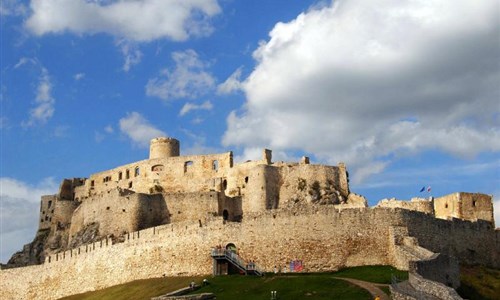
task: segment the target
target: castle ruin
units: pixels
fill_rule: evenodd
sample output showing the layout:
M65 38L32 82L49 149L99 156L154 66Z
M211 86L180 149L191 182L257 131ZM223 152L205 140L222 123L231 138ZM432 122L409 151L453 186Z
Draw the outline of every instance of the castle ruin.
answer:
M369 208L364 197L350 192L348 173L343 163L333 166L311 164L306 156L298 162L272 162L272 151L265 149L261 160L234 163L232 152L218 154L182 156L178 139L160 137L152 140L148 159L93 174L86 178L63 179L57 194L41 197L39 228L34 241L12 257L7 267L25 267L1 270L0 296L15 299L30 298L51 299L138 279L170 275L210 274L210 250L213 245L235 243L244 257L258 262L263 269L268 271L290 259L303 258L307 272L330 271L349 266L387 264L406 270L412 267L411 262L425 259L442 264L449 255L463 262L500 268L500 233L494 228L492 196L475 193L457 193L434 199L415 199L411 201L383 200L375 207ZM40 273L39 278L27 281L22 277L33 272ZM15 289L24 289L23 294L17 298ZM97 270L108 272L106 276L96 274ZM51 286L47 291L40 291L40 286ZM456 288L457 282L443 282ZM17 279L14 289L7 285ZM58 272L64 267L65 275Z

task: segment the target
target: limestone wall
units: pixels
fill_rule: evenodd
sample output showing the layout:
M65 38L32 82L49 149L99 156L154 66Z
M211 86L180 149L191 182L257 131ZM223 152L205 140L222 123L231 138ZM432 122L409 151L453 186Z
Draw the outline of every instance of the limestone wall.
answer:
M406 227L409 236L418 238L419 244L436 252L447 253L471 261L467 255L471 255L474 261L498 267L498 235L488 222L471 222L460 220L447 221L434 218L427 214L400 209L376 208L366 208L337 210L332 206L306 206L296 210L271 210L259 213L245 214L241 223L222 222L221 218L209 218L201 222L180 222L151 228L127 234L125 243L113 245L105 240L51 256L43 265L4 270L0 270L0 299L53 299L68 295L97 289L138 279L156 277L182 275L210 274L212 265L209 254L212 247L216 245L236 244L242 257L248 260L253 260L266 271L271 271L276 266L283 266L291 260L303 259L305 272L329 271L344 267L364 265L391 264L394 260L390 229ZM410 243L402 239L403 245ZM400 232L403 237L406 232Z
M393 199L384 199L380 201L377 205L379 207L396 208L400 208L410 210L424 212L422 213L434 214L434 203L428 200L415 198L410 201L405 201Z
M472 264L481 264L495 268L500 268L500 236L490 222L482 221L473 222L459 219L446 220L433 218L423 213L402 210L401 212L405 214L405 225L408 229L409 235L418 239L419 245L436 253L445 253L456 257L463 261Z
M49 229L51 226L52 219L54 212L56 199L57 199L56 195L48 195L46 196L42 196L41 199L40 204L39 229L40 230Z
M219 208L219 193L214 191L210 192L177 193L163 193L167 207L168 213L170 215L169 222L174 223L186 221L193 221L198 222L198 220L204 221L208 218L212 217L215 215L220 215Z
M305 272L334 270L346 266L385 264L389 263L388 246L388 229L390 225L402 222L399 215L388 210L352 209L339 212L331 207L298 211L271 211L259 214L246 215L242 223L223 223L220 219L210 220L202 224L184 223L171 224L152 228L127 235L127 240L123 243L111 246L109 241L95 243L52 256L42 265L0 271L0 299L53 299L72 294L97 289L138 279L156 277L181 275L210 274L212 265L209 254L212 247L218 244L235 243L240 250L240 255L247 260L255 260L259 266L268 271L273 270L275 265L286 265L290 260L299 259L304 261Z
M70 238L78 232L85 228L86 225L93 223L99 224L99 232L101 236L113 234L117 236L125 232L130 232L156 225L168 222L168 214L165 201L161 195L148 195L135 193L129 194L123 194L118 190L111 190L111 191L94 196L83 202L74 212L69 232Z
M455 193L434 199L434 206L436 217L444 219L451 218L459 218L467 220L475 220L479 219L488 221L494 223L493 208L493 204L492 197L488 195L477 193L465 193L461 192L459 193Z
M206 155L183 156L149 159L129 164L110 170L90 175L89 179L85 181L85 188L80 188L75 190L77 199L84 199L91 194L98 194L118 187L124 189L129 189L143 193L150 193L152 188L156 186L161 186L165 191L172 192L193 192L203 190L207 191L215 188L211 179L224 177L232 166L232 155L229 151L229 153Z

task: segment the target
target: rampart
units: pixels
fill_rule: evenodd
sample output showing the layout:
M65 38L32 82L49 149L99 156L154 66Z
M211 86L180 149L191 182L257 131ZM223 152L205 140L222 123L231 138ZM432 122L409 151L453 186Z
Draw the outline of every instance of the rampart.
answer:
M390 233L392 227L407 227L410 235L416 237L422 245L458 254L467 259L471 258L484 264L498 267L499 236L489 223L473 222L458 220L438 220L426 214L399 209L377 208L337 209L332 206L306 206L290 210L273 210L245 215L241 223L225 223L219 218L208 218L203 222L182 222L159 226L127 234L124 243L112 245L109 239L50 256L44 264L0 271L0 299L54 299L68 295L102 288L138 279L166 276L204 274L211 274L210 250L214 245L233 243L239 248L241 257L257 262L261 267L268 271L291 260L300 259L304 261L304 272L329 271L352 266L390 264L393 256ZM463 233L449 237L451 228L457 228ZM438 240L444 240L444 247L439 247ZM471 257L467 256L472 251L476 254Z

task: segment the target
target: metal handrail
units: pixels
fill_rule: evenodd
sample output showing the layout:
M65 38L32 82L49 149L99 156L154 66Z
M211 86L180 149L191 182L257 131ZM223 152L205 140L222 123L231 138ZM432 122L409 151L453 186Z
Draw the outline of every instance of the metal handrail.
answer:
M257 267L254 263L250 264L248 264L237 254L230 250L224 249L219 249L215 248L214 250L213 248L211 253L212 257L224 257L230 261L245 272L252 271L259 275L262 275L263 273L260 268Z

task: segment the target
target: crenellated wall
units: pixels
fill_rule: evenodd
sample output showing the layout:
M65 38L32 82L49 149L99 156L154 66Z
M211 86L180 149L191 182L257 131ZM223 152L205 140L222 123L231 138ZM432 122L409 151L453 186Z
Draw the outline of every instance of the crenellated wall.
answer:
M0 270L0 299L54 299L68 295L102 288L138 279L166 276L205 274L210 274L212 265L210 255L211 248L220 244L235 243L244 259L253 260L266 271L271 271L276 266L282 266L295 259L303 260L305 272L330 271L345 267L364 265L390 264L393 256L389 229L405 226L411 236L417 237L421 246L433 246L440 240L445 240L443 251L453 252L453 248L467 247L477 252L479 261L485 255L483 263L498 266L498 258L490 253L498 250L499 241L492 237L498 236L494 229L485 225L461 220L438 220L426 214L399 209L375 208L344 209L339 211L332 206L310 206L292 210L274 210L251 214L245 214L241 223L226 223L216 217L200 222L181 222L151 228L127 234L124 243L111 245L110 240L95 243L52 256L42 265L4 270ZM456 228L464 232L462 236L455 235L448 238L450 228ZM472 232L476 237L470 239ZM487 249L489 253L482 252Z

